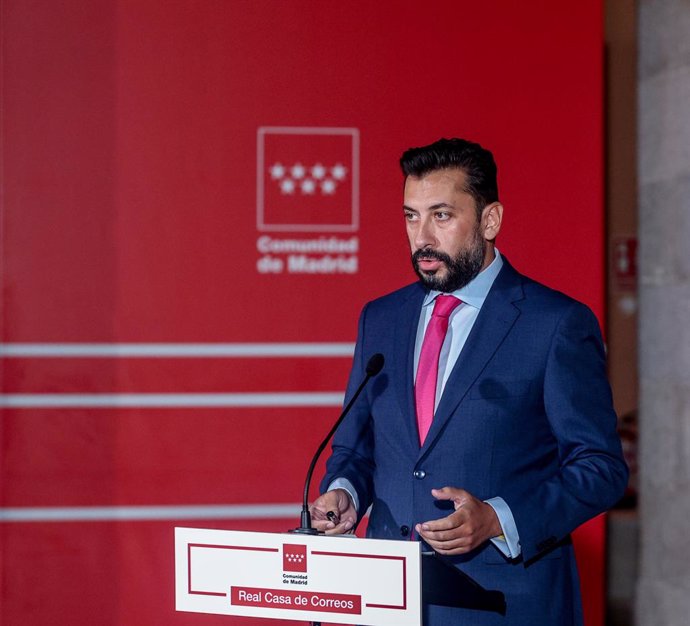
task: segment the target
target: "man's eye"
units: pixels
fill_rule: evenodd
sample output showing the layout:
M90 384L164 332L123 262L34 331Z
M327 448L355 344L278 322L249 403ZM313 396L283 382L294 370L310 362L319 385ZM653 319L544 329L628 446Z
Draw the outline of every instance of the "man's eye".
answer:
M449 219L450 215L449 213L441 211L435 213L435 215L436 219L441 220L441 221Z
M408 212L405 212L404 216L407 221L413 221L417 218L416 214Z

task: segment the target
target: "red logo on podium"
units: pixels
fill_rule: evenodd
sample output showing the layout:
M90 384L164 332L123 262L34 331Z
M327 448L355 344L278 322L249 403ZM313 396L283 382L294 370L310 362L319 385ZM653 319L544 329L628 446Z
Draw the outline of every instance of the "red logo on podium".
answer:
M289 572L294 572L307 573L307 549L305 545L287 544L283 544L283 570Z

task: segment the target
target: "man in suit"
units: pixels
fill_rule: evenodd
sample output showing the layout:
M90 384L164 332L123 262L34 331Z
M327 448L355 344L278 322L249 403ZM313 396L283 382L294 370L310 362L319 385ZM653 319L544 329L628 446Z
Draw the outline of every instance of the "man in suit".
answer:
M569 532L614 504L622 496L627 480L605 368L604 350L597 320L587 307L518 273L494 246L503 221L492 154L477 144L459 139L443 140L404 152L400 163L405 177L403 208L413 265L420 281L367 304L362 313L347 397L363 379L366 362L375 352L385 355L385 368L370 384L336 434L320 496L311 507L315 526L330 534L350 532L371 505L367 536L421 541L487 588L505 593L506 616L475 610L430 606L425 609L424 625L488 626L492 624L574 626L583 623L577 571Z

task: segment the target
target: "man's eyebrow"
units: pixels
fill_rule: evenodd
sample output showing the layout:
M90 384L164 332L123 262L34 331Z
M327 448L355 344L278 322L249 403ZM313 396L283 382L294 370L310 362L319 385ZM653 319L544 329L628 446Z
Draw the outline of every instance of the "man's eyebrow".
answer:
M433 204L424 209L431 210L435 210L445 208L452 209L456 208L452 205L444 202ZM403 205L403 210L407 210L417 212L417 209L412 208L406 205Z

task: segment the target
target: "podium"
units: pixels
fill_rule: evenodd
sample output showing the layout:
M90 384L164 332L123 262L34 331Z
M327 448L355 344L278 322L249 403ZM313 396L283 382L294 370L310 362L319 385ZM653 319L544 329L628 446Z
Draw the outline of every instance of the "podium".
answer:
M329 622L375 626L421 626L423 604L428 603L505 613L505 603L501 592L488 591L440 557L432 554L422 554L420 542L362 539L352 536L322 536L183 528L175 528L176 610L181 611L269 618L307 622Z

